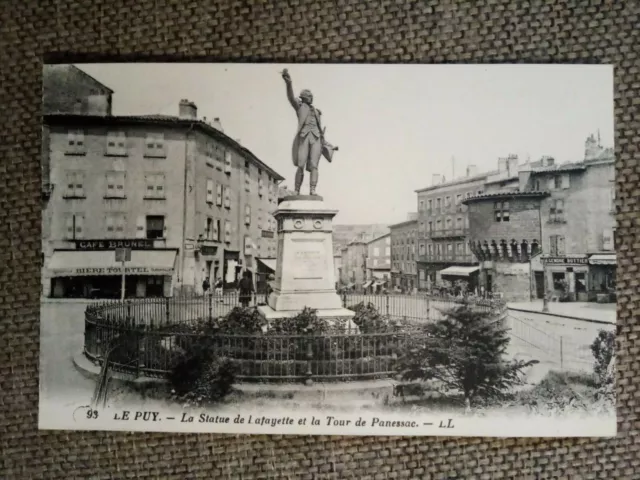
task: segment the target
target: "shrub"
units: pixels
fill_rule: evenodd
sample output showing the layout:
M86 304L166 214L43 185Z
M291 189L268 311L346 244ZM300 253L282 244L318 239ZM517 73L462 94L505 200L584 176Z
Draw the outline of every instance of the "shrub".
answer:
M194 406L220 401L231 392L232 386L235 380L236 367L232 361L226 358L217 357L208 352L198 352L198 354L183 358L172 370L169 376L169 380L175 399Z
M608 375L608 370L614 356L615 350L615 332L611 331L600 330L596 338L591 345L591 350L595 359L594 372L601 384L612 383L613 381L612 375Z
M484 402L504 399L512 387L522 383L521 375L526 368L539 362L537 360L525 361L505 361L506 350L510 341L507 331L495 318L491 313L478 311L467 305L461 305L444 312L445 316L436 322L424 325L422 334L411 338L399 362L399 371L404 380L437 380L445 394L463 394L466 402L469 406Z

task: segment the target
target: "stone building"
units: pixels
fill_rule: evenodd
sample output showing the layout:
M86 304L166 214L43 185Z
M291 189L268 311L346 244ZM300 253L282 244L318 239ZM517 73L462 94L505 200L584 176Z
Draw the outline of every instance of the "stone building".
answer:
M557 165L552 157L545 157L536 162L528 162L518 167L518 189L514 190L512 181L504 188L467 199L470 226L469 245L481 264L480 285L487 291L500 293L508 300L519 301L543 297L546 290L554 298L565 300L594 301L612 300L615 289L614 212L615 188L614 183L615 161L612 149L603 149L593 135L586 140L584 160Z
M171 295L176 289L200 292L203 280L222 278L228 284L234 284L240 271L256 271L256 256L276 256L275 223L271 215L277 206L278 184L283 178L235 140L223 133L219 120L211 123L197 117L197 106L186 100L181 100L178 116L135 116L47 114L43 120L48 132L43 154L51 168L43 174L49 187L45 193L43 210L44 294L48 296L118 296L120 289L120 265L115 263L113 248L118 245L131 246L133 250L125 289L127 296L148 296Z
M366 281L363 289L375 292L380 291L390 279L391 249L391 234L388 233L369 241L367 245L367 261Z
M418 221L414 218L390 226L391 260L391 286L395 288L399 288L405 291L412 291L418 287L417 261L418 225Z
M44 64L43 69L43 114L65 114L112 115L112 101L113 91L108 87L74 65L66 64Z
M359 234L341 250L341 280L344 286L348 289L355 289L359 291L363 289L367 276L367 255L368 251L367 246L369 239L366 234Z
M416 191L418 203L418 253L417 251L419 288L428 289L442 279L451 281L460 280L468 281L473 279L478 269L477 262L468 247L467 236L469 225L467 210L463 200L473 195L483 194L487 177L496 172L478 173L474 164L467 167L466 176L448 182L440 175L433 175L432 185Z

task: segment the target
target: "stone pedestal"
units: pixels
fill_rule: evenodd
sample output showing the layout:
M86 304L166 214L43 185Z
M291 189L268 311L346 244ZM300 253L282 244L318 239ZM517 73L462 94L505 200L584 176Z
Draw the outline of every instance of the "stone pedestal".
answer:
M326 209L322 197L314 196L290 196L283 199L274 215L276 219L278 240L276 272L273 292L268 299L268 305L258 308L267 319L287 318L298 314L306 307L317 310L318 317L342 319L353 317L353 312L342 307L341 299L335 289L332 236L332 220L338 211Z

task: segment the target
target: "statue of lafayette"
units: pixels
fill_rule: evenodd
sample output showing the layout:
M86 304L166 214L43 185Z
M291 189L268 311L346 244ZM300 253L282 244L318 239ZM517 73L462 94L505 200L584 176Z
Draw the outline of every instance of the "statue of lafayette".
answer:
M293 141L292 150L293 163L297 168L295 179L295 192L299 196L304 176L304 170L310 171L310 194L315 196L318 179L318 169L320 157L324 156L330 163L334 152L339 148L330 144L324 138L325 131L322 127L320 122L321 112L313 106L313 94L308 90L302 90L298 98L294 96L291 78L286 68L281 74L286 84L287 96L289 101L296 112L298 120L297 131Z

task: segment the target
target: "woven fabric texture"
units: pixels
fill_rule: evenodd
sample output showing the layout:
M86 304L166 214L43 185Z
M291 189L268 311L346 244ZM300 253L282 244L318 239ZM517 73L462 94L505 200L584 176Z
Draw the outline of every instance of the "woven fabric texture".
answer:
M557 0L377 1L363 0L309 1L230 0L226 2L187 0L25 0L0 3L0 479L36 478L97 479L148 478L179 479L206 478L297 478L318 479L367 478L596 479L638 479L640 474L639 398L640 366L637 355L640 348L640 227L640 1ZM618 284L619 290L618 433L617 439L527 439L241 436L88 432L41 432L37 431L38 399L41 186L39 157L42 58L64 61L131 60L398 62L443 62L614 63L619 255Z

